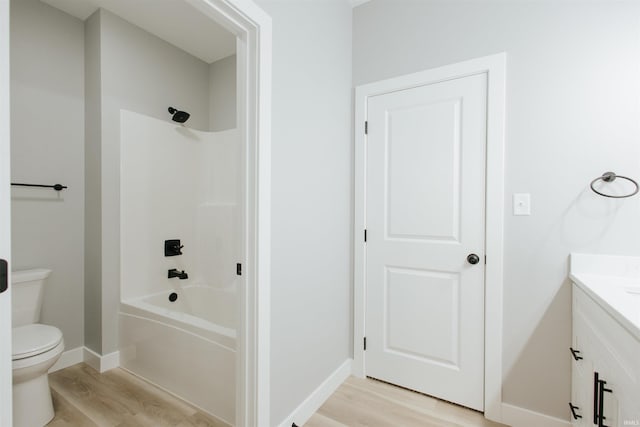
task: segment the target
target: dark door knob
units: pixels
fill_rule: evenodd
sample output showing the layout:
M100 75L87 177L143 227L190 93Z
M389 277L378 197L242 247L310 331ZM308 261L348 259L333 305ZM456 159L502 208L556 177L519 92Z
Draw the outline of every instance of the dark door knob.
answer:
M479 256L475 254L470 254L467 256L467 260L469 263L474 265L478 263L480 260Z

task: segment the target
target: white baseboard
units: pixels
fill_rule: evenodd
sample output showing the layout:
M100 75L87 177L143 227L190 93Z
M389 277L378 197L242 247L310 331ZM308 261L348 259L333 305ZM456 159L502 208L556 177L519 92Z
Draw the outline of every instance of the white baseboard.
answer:
M103 356L99 355L93 351L85 347L84 348L84 362L96 370L101 373L120 366L120 356L119 351L113 352Z
M84 350L84 362L96 370L100 372L100 364L101 366L100 359L102 357L93 351L85 347Z
M84 347L78 347L70 350L64 351L56 363L52 366L48 372L52 373L70 366L80 363L84 361L84 355L83 351Z
M568 420L564 420L546 415L523 408L508 404L502 402L502 423L506 424L513 427L567 427L571 425Z
M303 426L309 419L335 391L351 374L353 359L348 359L339 367L310 395L280 424L280 427L290 427L294 423L299 426Z
M118 351L102 356L87 348L82 346L70 350L64 351L57 362L52 367L47 373L52 373L65 368L84 362L86 363L97 371L101 373L120 366L119 351Z

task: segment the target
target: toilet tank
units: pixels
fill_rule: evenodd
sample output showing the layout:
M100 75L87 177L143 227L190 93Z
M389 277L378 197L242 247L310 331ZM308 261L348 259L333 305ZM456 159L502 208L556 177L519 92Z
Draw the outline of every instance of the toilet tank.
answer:
M12 271L12 327L16 327L39 322L42 304L43 290L44 282L51 272L51 270L45 269L30 269L32 270Z

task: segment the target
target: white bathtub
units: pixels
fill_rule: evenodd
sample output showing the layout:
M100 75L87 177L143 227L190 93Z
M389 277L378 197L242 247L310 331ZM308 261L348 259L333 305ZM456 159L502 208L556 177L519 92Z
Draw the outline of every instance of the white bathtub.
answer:
M233 290L191 285L136 299L122 302L119 317L121 366L226 422L233 425L235 417L235 373L236 345L235 318L236 298ZM175 302L169 302L169 296L173 291L179 296Z

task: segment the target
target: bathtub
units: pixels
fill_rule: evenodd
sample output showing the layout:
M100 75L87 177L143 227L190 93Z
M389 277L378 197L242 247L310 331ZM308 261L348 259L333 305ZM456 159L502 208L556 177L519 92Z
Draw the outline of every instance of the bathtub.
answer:
M235 378L236 340L235 321L236 297L233 289L221 289L197 285L188 285L180 288L122 302L120 306L119 318L120 362L121 367L164 389L233 426L235 418ZM168 299L172 293L178 294L174 303Z

